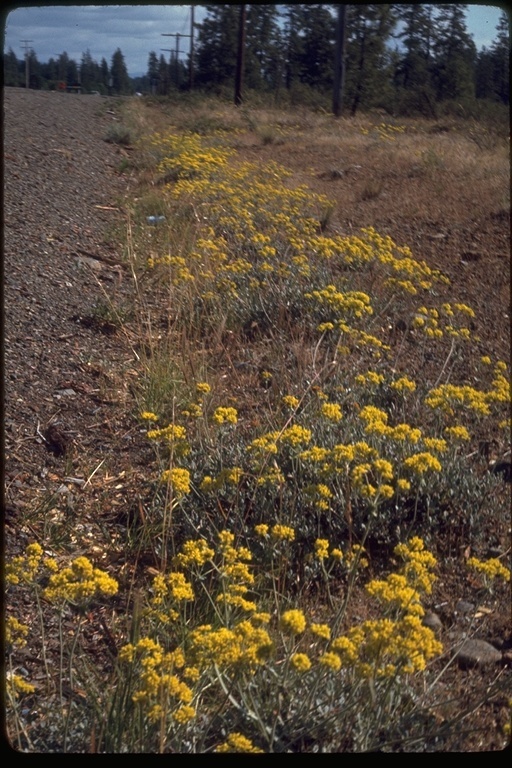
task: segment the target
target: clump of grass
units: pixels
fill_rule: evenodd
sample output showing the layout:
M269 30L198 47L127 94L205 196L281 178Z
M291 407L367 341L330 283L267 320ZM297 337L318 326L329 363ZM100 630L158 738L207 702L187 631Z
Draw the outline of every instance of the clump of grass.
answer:
M110 125L105 136L105 141L108 143L118 144L123 146L132 145L134 141L134 136L130 128L125 125L119 124L118 123Z
M132 312L128 306L114 305L110 300L99 299L93 306L90 313L87 317L82 319L82 323L85 324L106 334L113 334L119 331L127 322Z
M370 178L365 184L360 194L360 199L365 201L370 200L376 199L380 196L382 192L383 186L382 180L373 178Z
M430 147L422 152L421 159L424 168L428 171L437 173L445 168L445 161L442 155L432 147Z

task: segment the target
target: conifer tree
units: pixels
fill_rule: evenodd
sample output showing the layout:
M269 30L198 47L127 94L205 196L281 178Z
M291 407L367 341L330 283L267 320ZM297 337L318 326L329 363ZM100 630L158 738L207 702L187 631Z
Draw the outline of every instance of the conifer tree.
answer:
M199 28L195 59L196 65L196 82L201 85L208 85L229 83L233 81L236 69L236 59L238 32L239 8L233 5L205 5L206 16Z
M110 72L110 76L112 77L112 92L118 95L128 94L130 91L130 82L123 54L118 47L112 57Z
M436 6L437 11L435 23L436 27L436 33L433 47L434 51L433 80L436 90L436 95L438 100L473 98L475 94L475 86L476 46L467 31L466 22L467 4L440 4Z
M507 15L503 12L500 17L497 27L497 36L491 47L491 52L493 68L494 93L498 99L505 104L509 104L510 78L510 42L509 21Z
M348 19L348 43L346 97L350 107L351 114L354 115L360 106L372 106L381 105L389 98L392 76L391 68L392 56L387 44L396 23L397 17L394 6L387 4L361 4L349 6Z

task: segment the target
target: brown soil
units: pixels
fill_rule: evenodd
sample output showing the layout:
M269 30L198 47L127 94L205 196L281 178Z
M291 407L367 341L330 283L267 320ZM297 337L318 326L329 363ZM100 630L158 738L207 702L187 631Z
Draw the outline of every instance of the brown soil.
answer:
M100 566L124 570L128 580L133 566L122 561L122 529L129 511L144 496L145 478L143 470L151 456L135 416L132 386L138 375L135 357L119 319L108 313L109 299L129 313L132 294L130 275L116 235L125 225L124 201L133 183L118 170L131 151L105 141L107 130L120 119L116 100L99 97L4 89L4 545L7 559L22 552L30 541L60 540L62 553L91 556ZM264 163L273 159L294 171L293 182L303 183L337 202L330 227L349 234L368 226L411 248L415 258L443 271L450 278L454 296L476 309L481 354L508 361L510 354L510 243L507 168L500 177L478 172L478 157L487 151L471 141L477 170L471 180L449 178L449 141L447 137L448 169L440 181L433 173L427 185L421 167L405 166L398 153L392 163L380 146L364 150L356 146L351 157L340 158L335 145L316 141L313 133L302 142L263 145L253 134L241 139L245 159ZM496 749L496 734L507 715L506 696L485 703L468 725L464 750ZM466 673L456 669L447 680L454 696L465 690L484 689L496 672L481 668ZM504 649L510 642L509 615L502 605L492 616L483 619L480 637L499 642ZM101 665L108 637L99 625L90 629L91 648ZM21 658L33 679L42 666L39 655L30 645ZM445 602L453 606L463 595L456 579L441 586ZM28 605L18 607L27 619Z

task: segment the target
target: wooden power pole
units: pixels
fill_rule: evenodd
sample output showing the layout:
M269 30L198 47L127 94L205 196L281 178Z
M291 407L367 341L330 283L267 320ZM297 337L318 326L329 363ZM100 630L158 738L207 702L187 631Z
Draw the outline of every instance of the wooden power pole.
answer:
M239 23L238 46L235 83L235 96L234 101L237 106L241 105L243 99L242 95L243 85L244 54L245 44L245 31L246 9L246 5L242 4L240 7Z
M342 112L344 90L346 66L347 19L347 4L338 4L338 12L336 30L335 62L334 73L333 98L333 114L337 117L341 116Z
M194 76L194 17L194 5L191 5L191 14L190 37L189 67L189 89L191 92L193 88Z
M23 45L25 53L25 86L28 90L30 85L29 64L29 60L30 48L29 44L33 42L32 40L22 40Z

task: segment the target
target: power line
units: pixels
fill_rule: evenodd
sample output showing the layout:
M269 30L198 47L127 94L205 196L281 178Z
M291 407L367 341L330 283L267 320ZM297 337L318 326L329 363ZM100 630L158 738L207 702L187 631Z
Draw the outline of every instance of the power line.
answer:
M194 68L194 15L195 5L190 5L190 34L176 33L162 33L162 36L176 37L175 57L176 65L179 63L179 54L184 52L179 50L179 46L180 38L190 38L189 63L189 89L192 90L194 76L193 72Z
M29 72L29 54L30 48L29 43L33 43L33 40L21 40L22 46L25 52L25 86L27 90L29 87L29 79L30 81Z

